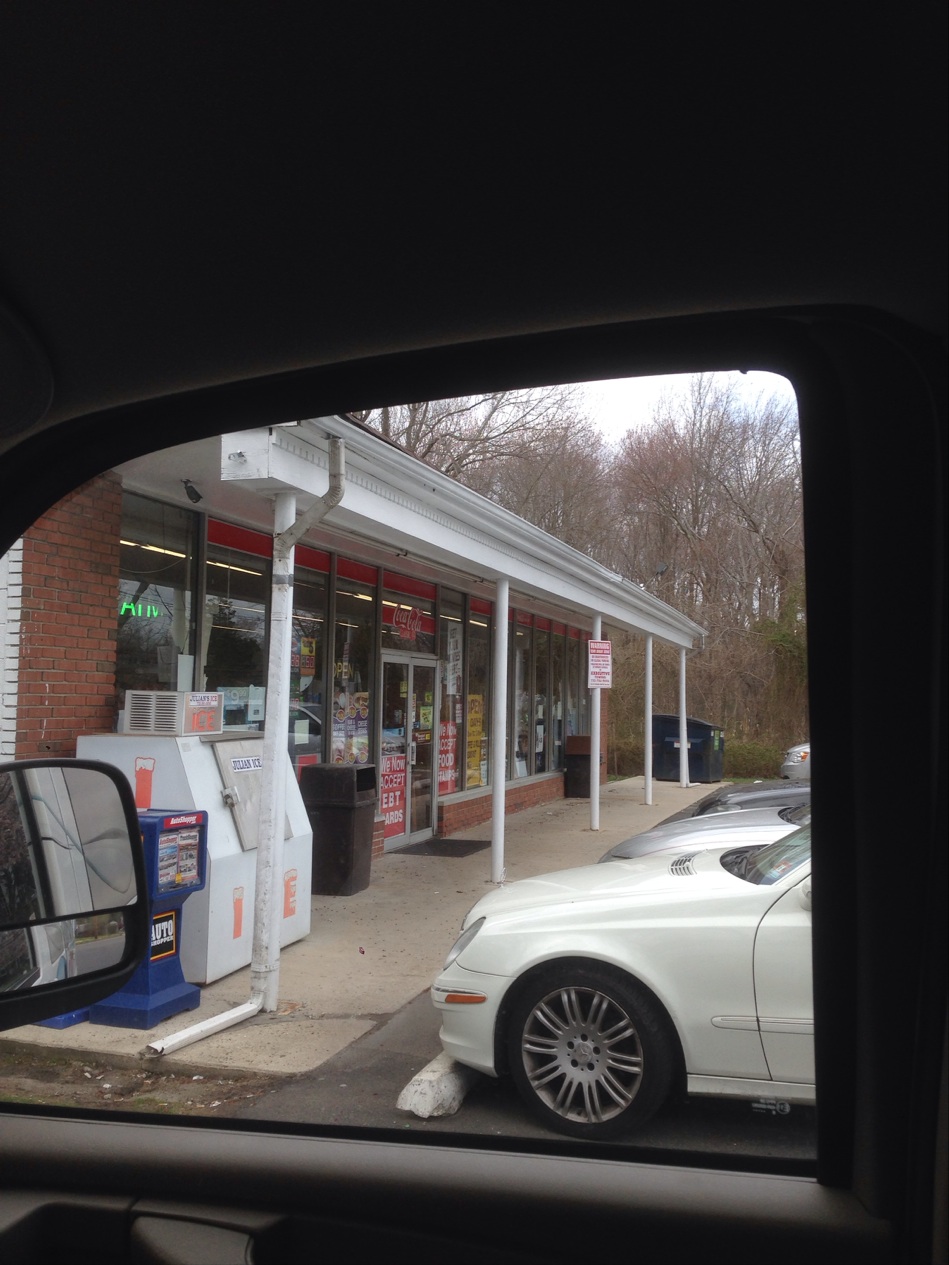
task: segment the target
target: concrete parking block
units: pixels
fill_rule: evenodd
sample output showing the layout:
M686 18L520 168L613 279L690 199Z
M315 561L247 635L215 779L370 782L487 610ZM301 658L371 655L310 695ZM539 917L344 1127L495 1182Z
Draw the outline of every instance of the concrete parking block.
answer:
M443 1052L421 1070L404 1088L397 1101L397 1108L425 1119L456 1114L467 1093L479 1078L481 1074L456 1062Z

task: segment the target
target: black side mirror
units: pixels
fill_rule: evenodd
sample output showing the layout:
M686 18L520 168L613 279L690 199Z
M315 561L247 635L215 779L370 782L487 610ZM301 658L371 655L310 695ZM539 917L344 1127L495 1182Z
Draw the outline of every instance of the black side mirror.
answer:
M117 990L129 979L148 951L149 913L143 852L134 797L125 775L108 764L84 760L35 760L0 765L0 1030L84 1008Z

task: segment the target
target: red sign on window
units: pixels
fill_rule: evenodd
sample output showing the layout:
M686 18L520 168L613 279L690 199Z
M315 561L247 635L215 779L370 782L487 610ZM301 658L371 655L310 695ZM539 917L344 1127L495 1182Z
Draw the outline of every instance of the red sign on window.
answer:
M439 726L438 781L439 792L443 794L451 793L457 790L458 762L457 745L457 726L452 722L441 722Z
M406 754L389 754L382 757L380 779L381 807L385 822L384 834L386 838L405 833Z

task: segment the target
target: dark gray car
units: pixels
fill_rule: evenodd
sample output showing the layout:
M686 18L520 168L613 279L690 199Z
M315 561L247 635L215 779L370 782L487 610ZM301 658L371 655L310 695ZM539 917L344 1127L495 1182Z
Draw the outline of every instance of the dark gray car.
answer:
M753 809L775 807L794 807L811 801L810 781L800 780L790 782L784 778L726 786L715 790L689 806L663 820L660 825L707 815Z

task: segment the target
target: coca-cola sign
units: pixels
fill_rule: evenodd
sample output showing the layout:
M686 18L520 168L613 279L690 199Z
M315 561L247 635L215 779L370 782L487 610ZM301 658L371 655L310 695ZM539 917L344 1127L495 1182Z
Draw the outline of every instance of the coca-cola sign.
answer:
M392 612L392 626L398 630L400 638L404 640L415 640L423 628L424 612L417 608L407 608L399 606Z

